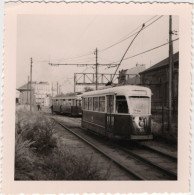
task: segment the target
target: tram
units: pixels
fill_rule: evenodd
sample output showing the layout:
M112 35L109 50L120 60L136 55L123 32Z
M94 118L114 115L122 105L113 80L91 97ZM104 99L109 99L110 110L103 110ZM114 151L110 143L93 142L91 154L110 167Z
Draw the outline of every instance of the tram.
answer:
M124 86L120 86L88 92L82 94L82 127L100 134L111 138L115 138L127 140L148 140L153 139L153 135L151 133L151 90L145 87L132 85L128 85Z
M79 95L75 96L70 96L56 97L52 98L52 105L53 113L62 114L64 114L72 116L80 116L82 115L81 100L81 96Z

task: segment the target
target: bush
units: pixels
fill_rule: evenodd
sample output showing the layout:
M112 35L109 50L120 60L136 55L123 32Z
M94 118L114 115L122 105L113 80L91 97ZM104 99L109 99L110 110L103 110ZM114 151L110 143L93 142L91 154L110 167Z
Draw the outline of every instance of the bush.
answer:
M26 113L19 113L17 117L16 128L16 132L22 135L24 141L28 140L29 141L33 143L29 146L33 151L38 153L41 154L48 155L52 150L52 149L56 147L57 142L55 137L53 136L55 124L53 120L47 118L40 114L36 113L32 113L30 116L28 112L24 112Z
M107 179L109 169L105 175L100 174L101 167L98 167L98 163L94 161L92 156L89 158L83 156L79 156L75 155L71 152L66 149L64 150L66 151L61 151L56 149L52 152L54 153L46 158L45 159L45 168L47 175L47 179L58 180L98 180Z
M105 175L100 174L101 169L92 157L88 158L81 155L76 155L71 151L67 147L60 149L60 141L58 144L56 136L54 135L55 131L55 122L52 120L47 118L41 114L37 112L35 113L24 110L21 110L16 113L16 128L15 155L15 179L18 180L93 180L106 179L108 175L108 171Z
M33 142L28 141L24 141L21 135L17 134L16 133L15 151L15 178L16 180L20 178L22 174L22 176L23 180L28 179L34 179L28 174L31 173L33 169L34 159L33 155L30 150L29 148L32 143Z

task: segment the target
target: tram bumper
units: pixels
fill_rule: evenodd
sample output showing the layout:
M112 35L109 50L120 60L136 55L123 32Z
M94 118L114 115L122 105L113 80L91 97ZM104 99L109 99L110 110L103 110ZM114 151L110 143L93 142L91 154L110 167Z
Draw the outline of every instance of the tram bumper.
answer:
M130 135L130 140L152 140L153 139L153 135L151 134L149 135Z

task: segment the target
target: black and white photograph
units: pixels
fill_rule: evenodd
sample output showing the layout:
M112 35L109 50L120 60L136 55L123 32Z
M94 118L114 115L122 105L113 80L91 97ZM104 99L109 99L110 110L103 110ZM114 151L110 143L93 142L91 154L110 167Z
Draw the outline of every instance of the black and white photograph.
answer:
M10 168L6 177L11 179L11 184L15 187L9 192L57 193L72 192L76 193L87 192L93 193L108 192L136 192L161 192L187 192L189 184L189 143L190 75L189 53L190 35L190 14L183 15L183 11L191 9L187 4L182 7L177 3L175 11L170 11L170 6L174 9L174 4L165 5L151 4L140 5L136 4L92 4L61 3L57 4L37 3L18 4L18 8L13 3L7 4L5 26L5 55L13 54L5 58L5 102L4 121L5 149L10 147L10 154L4 152L4 159L8 159ZM101 187L105 187L106 191L102 191Z
M28 15L18 17L17 22L18 30L17 56L16 121L15 163L15 180L177 180L177 144L178 84L179 62L179 16L164 15L108 16L97 15L93 16L59 16Z

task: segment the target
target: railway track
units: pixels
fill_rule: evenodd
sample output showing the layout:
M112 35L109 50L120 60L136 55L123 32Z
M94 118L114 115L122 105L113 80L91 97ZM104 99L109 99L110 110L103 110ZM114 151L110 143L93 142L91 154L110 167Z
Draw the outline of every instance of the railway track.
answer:
M169 176L170 174L172 178L177 179L177 161L168 156L166 156L160 152L159 152L155 150L150 150L152 149L147 150L147 148L142 148L144 147L140 146L137 148L130 148L130 149L122 147L122 150L126 151L126 152L135 157L135 158L145 162L146 163L168 174Z
M79 138L86 143L99 152L105 156L125 171L134 176L136 180L142 180L141 176L140 176L137 174L136 174L131 170L126 167L123 163L118 161L114 159L114 157L104 151L96 145L90 141L86 138L80 135L71 129L66 126L61 122L54 118L52 118L54 121L70 132Z
M84 130L80 128L80 120L68 117L68 118L57 119L56 117L52 117L55 121L57 123L70 132L86 143L109 159L122 169L133 176L136 180L176 180L177 178L176 172L177 168L176 166L177 162L164 155L160 154L153 150L149 149L144 149L141 145L136 148L132 147L133 148L126 148L122 146L107 142L101 139L94 135L89 135Z

